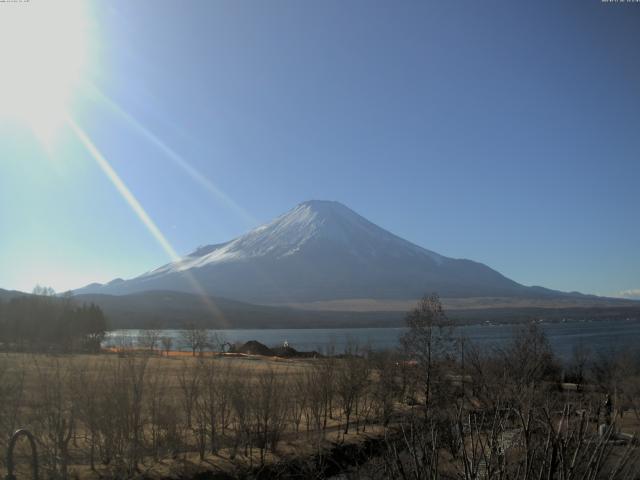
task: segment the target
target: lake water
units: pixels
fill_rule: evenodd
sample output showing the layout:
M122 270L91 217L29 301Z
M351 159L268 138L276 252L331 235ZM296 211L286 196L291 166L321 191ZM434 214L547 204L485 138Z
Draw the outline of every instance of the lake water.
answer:
M393 349L397 347L400 336L405 332L406 328L347 328L343 329L271 329L249 330L211 330L231 343L241 343L251 340L256 340L268 346L282 345L285 340L293 348L303 351L315 350L321 352L326 351L329 346L333 346L336 352L341 352L349 342L356 342L360 345L369 346L376 350ZM559 357L566 359L570 357L575 346L582 344L588 347L593 353L606 353L627 348L640 349L640 321L628 320L575 322L541 324L549 339L551 346ZM473 325L459 327L459 332L463 333L470 341L482 347L487 347L504 345L511 338L516 327L512 325ZM121 345L134 346L141 330L118 330L110 332L104 342L105 347ZM163 330L160 335L173 337L173 348L184 350L189 349L180 340L180 330Z

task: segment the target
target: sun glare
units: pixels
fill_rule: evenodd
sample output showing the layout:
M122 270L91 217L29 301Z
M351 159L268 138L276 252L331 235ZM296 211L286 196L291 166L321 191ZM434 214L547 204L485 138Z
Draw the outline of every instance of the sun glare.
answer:
M40 141L47 145L53 141L60 126L64 123L68 106L74 89L81 80L87 55L87 18L85 4L80 0L66 0L62 2L46 0L34 0L24 3L5 3L0 14L0 57L2 64L0 79L0 117L4 120L20 122L31 128Z

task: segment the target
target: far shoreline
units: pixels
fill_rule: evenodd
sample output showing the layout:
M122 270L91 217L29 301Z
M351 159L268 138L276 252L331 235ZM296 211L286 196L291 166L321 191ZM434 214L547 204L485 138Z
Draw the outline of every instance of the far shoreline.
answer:
M488 327L511 326L515 327L534 323L543 325L556 324L591 323L621 322L640 323L640 317L628 317L626 318L591 318L577 319L573 318L561 319L535 319L516 321L506 321L502 322L494 321L477 321L457 323L455 319L452 320L453 327L472 327L477 326ZM198 328L211 331L251 331L300 330L322 330L379 329L402 329L407 328L403 320L400 324L389 324L335 325L324 326L308 325L245 327L245 326L221 328L204 325ZM167 331L180 331L190 329L184 326L146 326L113 328L106 331L108 332L156 330Z

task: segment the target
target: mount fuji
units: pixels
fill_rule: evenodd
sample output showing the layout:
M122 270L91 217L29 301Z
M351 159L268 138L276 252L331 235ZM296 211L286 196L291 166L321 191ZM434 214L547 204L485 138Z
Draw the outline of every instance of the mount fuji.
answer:
M374 299L380 301L390 301L416 299L426 292L436 292L447 298L488 297L502 297L547 298L576 296L538 287L525 287L483 264L469 260L449 258L411 243L379 227L338 202L313 200L302 203L273 221L226 243L203 246L181 259L129 280L118 279L103 285L95 283L75 291L79 294L99 294L122 295L154 290L200 293L260 304L297 304L307 302L342 301L349 299Z

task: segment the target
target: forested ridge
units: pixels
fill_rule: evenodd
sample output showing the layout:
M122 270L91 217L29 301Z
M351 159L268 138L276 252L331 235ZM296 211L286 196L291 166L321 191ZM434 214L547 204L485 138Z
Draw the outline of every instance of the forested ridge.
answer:
M56 296L54 291L45 287L36 287L32 295L17 296L4 301L0 300L0 344L4 350L17 351L59 351L63 352L84 351L98 351L102 340L108 328L108 322L101 308L93 303L79 303L70 295Z

